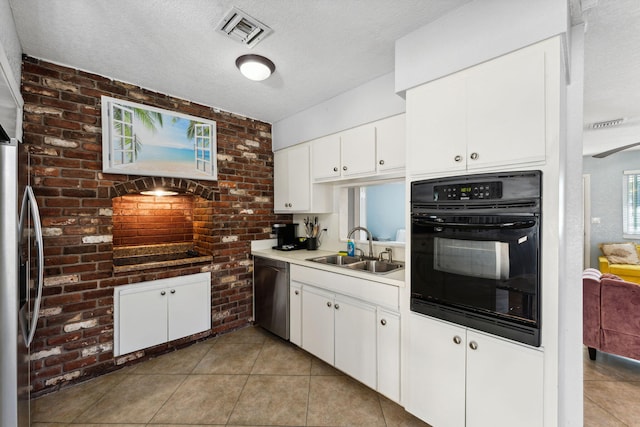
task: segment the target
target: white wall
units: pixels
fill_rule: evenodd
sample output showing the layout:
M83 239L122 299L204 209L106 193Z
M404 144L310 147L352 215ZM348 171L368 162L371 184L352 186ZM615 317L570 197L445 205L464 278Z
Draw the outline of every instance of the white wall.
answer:
M351 128L401 113L405 111L405 100L394 93L394 73L389 73L330 99L272 124L273 151L274 151L296 144Z
M567 138L566 151L560 163L562 192L561 220L560 249L560 285L558 293L559 303L559 320L558 391L558 425L570 427L583 425L583 383L582 306L582 282L581 278L583 245L583 219L582 206L583 202L582 181L582 143L584 68L584 26L580 25L571 29L571 67L570 83L567 88L566 134Z
M566 0L475 0L456 9L437 20L419 29L396 41L395 80L395 91L401 93L411 88L502 55L556 35L566 33L568 20L568 6Z

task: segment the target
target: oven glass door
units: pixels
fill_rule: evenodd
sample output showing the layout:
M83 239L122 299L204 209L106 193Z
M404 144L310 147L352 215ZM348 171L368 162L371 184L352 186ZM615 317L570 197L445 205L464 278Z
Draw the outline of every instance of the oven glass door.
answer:
M539 218L534 215L509 216L497 215L445 215L413 214L412 219L412 257L411 284L412 298L490 316L525 325L536 327L538 322L539 286Z

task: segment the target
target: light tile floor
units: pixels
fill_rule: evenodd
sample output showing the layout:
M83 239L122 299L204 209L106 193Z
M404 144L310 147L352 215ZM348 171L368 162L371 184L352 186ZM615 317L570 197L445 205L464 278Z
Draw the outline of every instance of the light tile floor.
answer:
M584 376L584 427L597 427L640 426L640 362L600 352L597 353L596 361L590 361L585 347L583 356Z
M314 357L258 328L250 327L179 350L34 400L33 404L33 427L124 426L204 426L209 425L276 426L428 426L394 403ZM640 426L640 363L599 352L596 361L590 361L584 349L584 410L586 427L624 426Z
M250 327L179 350L34 400L32 410L34 427L123 426L191 426L220 425L235 426L429 426L406 412L399 406L295 346L273 336L259 328Z

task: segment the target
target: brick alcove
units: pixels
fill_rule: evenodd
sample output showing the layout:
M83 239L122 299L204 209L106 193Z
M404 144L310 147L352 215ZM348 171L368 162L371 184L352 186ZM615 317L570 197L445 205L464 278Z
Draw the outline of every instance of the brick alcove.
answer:
M214 249L212 243L213 215L215 192L198 182L183 178L144 177L116 184L112 188L113 232L113 241L114 249L125 246L137 246L185 243L191 243L191 250L201 254L212 255ZM145 191L153 191L158 189L174 191L179 194L172 196L152 196L139 194Z

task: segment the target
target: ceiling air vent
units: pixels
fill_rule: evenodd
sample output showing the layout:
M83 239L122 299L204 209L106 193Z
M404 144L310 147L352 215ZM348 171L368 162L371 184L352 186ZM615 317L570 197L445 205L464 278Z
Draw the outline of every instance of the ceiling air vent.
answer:
M248 15L244 12L234 7L233 7L221 21L217 25L216 30L227 35L234 40L244 44L250 48L255 46L259 42L272 32L273 30L256 19Z
M624 122L624 118L619 118L617 119L611 120L593 123L592 125L592 129L599 129L611 127L619 125L623 123Z

